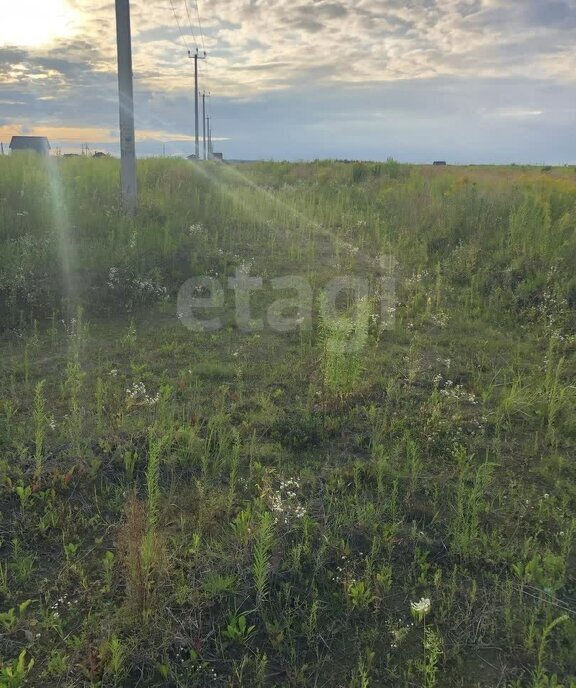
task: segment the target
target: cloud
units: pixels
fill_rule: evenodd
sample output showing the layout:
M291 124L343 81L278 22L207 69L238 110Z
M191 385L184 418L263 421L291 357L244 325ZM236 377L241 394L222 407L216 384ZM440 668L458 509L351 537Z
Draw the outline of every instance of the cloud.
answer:
M137 120L146 131L162 131L184 141L192 129L193 68L186 51L206 48L209 60L200 62L201 87L212 92L215 123L236 141L245 141L248 132L282 131L283 141L268 139L266 145L287 151L286 136L294 141L289 116L316 135L321 127L332 132L341 147L343 136L357 143L357 135L350 128L360 109L371 136L400 112L403 121L393 128L411 142L416 125L433 137L434 127L453 119L468 118L469 126L510 126L519 122L555 123L563 131L566 102L576 79L576 47L572 38L576 22L576 0L199 0L204 36L199 35L194 3L188 2L190 16L185 10L185 0L173 0L177 21L169 3L151 3L147 0L131 0ZM5 122L112 130L118 125L114 3L109 0L68 0L82 18L75 34L41 48L0 47L0 78ZM300 142L288 144L303 154L310 150L305 136Z
M367 87L393 80L423 78L446 75L478 77L485 76L532 75L574 81L575 75L563 65L576 59L570 28L576 23L576 0L389 0L299 0L212 0L199 3L203 18L204 40L199 39L195 11L185 12L185 0L173 0L177 23L168 4L156 7L146 0L132 0L135 76L141 84L155 88L160 79L165 89L184 92L189 86L186 49L205 46L209 53L209 62L200 69L213 90L230 97L296 86L301 79L317 79L319 67L323 78L346 83L365 83ZM73 4L82 15L82 26L76 38L51 47L26 63L30 69L44 69L66 75L68 79L80 79L89 71L114 73L116 56L114 9L112 3L99 0L74 0ZM257 82L250 74L260 72ZM13 50L13 63L19 51ZM237 72L231 80L230 70Z
M559 27L563 29L572 28L576 25L576 7L572 4L563 0L548 0L544 2L541 0L528 0L524 6L525 15L529 23L536 26L553 27Z

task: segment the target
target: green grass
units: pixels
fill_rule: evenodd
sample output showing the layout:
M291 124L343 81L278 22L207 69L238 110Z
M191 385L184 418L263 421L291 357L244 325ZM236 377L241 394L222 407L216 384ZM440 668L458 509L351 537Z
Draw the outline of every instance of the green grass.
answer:
M123 217L117 201L118 163L112 160L56 159L50 169L31 156L0 157L0 622L0 686L167 686L278 687L575 688L576 582L574 539L576 532L576 177L571 169L473 167L437 169L386 163L263 163L233 167L165 159L145 160L139 166L141 206L136 218ZM216 332L190 332L179 323L175 298L182 283L195 276L214 276L224 287L223 306L198 315L223 321ZM313 318L298 332L278 333L265 324L271 303L294 293L268 288L272 279L290 275L305 277L312 290ZM322 289L340 275L368 279L372 298L331 318L323 307ZM246 333L236 326L234 296L226 281L247 266L267 287L251 294L252 319L263 318L264 329ZM374 294L387 273L382 256L395 257L395 295L382 313ZM431 610L415 619L410 602L430 598Z

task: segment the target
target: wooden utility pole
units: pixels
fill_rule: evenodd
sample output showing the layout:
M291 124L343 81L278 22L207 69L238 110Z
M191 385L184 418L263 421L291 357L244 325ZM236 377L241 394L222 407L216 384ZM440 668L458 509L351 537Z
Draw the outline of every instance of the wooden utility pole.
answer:
M121 161L121 177L122 199L126 210L132 214L137 210L137 189L134 116L133 91L133 77L131 39L130 12L129 0L115 0L116 14L119 98Z
M194 54L188 51L189 58L194 59L195 94L195 153L197 161L200 157L199 128L199 101L198 78L198 59L206 59L206 51L201 57L197 48Z

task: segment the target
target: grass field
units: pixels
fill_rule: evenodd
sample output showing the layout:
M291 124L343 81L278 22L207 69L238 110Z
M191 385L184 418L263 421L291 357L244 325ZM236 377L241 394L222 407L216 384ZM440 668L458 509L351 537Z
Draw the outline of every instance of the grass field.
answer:
M117 203L118 161L84 159L50 160L0 156L0 686L178 686L354 688L572 688L576 687L576 175L573 168L489 167L429 168L388 163L263 163L233 166L162 159L143 160L139 166L140 210L135 218L123 216ZM195 309L198 320L220 319L219 328L192 328L182 309L194 298L214 296L217 307ZM250 318L230 279L262 278L262 288L252 291ZM361 299L344 287L329 309L326 286L352 277L368 291ZM300 285L301 309L278 300L295 298L294 285ZM296 323L286 333L276 324L284 314ZM188 279L202 277L193 290L181 289Z

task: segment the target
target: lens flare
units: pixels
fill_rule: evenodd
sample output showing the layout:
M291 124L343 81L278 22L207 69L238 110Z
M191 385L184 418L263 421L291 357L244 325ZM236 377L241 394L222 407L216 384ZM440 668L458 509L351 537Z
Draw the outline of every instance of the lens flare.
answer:
M0 25L0 46L5 45L29 47L36 47L52 43L56 40L70 36L74 33L79 22L79 13L64 0L19 0L11 5Z
M54 229L57 241L62 283L62 295L68 306L73 307L76 301L76 290L74 286L74 271L77 265L75 245L72 236L68 210L64 196L62 180L59 167L59 161L51 156L44 159L49 182L52 201Z

